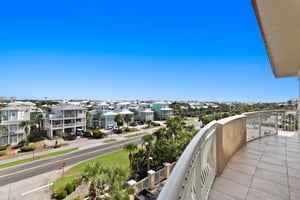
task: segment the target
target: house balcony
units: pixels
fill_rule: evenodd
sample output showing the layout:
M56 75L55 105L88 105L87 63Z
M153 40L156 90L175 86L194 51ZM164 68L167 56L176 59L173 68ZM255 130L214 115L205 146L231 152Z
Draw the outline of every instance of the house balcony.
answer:
M159 200L198 200L207 199L211 200L224 199L232 200L237 199L253 200L256 199L300 199L300 139L297 125L299 117L298 113L294 111L265 111L263 112L246 113L242 115L227 118L217 121L213 121L200 130L190 143L179 159L158 197Z

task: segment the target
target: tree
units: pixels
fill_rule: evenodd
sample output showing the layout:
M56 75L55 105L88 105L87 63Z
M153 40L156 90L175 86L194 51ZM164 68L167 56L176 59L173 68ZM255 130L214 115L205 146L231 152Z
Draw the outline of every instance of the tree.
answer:
M7 131L8 130L8 126L6 125L1 125L0 128L0 132L3 133Z
M90 124L92 117L90 113L90 112L87 111L86 113L86 117L87 127L88 125L89 124Z
M126 114L124 117L124 119L127 125L127 129L128 127L129 121L133 120L132 119L132 115L130 114Z
M147 120L148 128L150 128L152 120Z
M33 118L33 122L34 124L38 124L39 133L42 129L43 131L43 125L42 121L43 119L43 115L40 113L36 114Z
M2 134L8 130L8 126L6 125L1 125L0 128L1 137L0 138L4 135ZM0 142L0 144L1 144L1 143Z
M114 120L117 124L119 130L119 127L123 125L123 119L122 115L118 114L117 114L114 119Z
M98 195L99 194L103 195L104 194L109 194L111 198L109 199L119 199L121 196L121 199L126 199L126 192L122 192L127 190L126 186L123 183L127 180L128 176L127 170L123 169L122 167L118 165L108 167L98 162L96 163L92 163L87 165L81 175L82 180L86 182L91 181L90 190L90 198L92 199L96 199Z
M101 125L101 116L102 116L101 112L97 112L96 114L98 121L98 126L100 129Z
M29 141L28 138L30 130L31 125L32 127L33 122L30 120L24 120L26 121L22 121L20 124L20 126L24 128L25 133L26 137L26 143L28 144Z
M133 114L134 121L138 121L139 119L139 111L135 109L130 109L130 111L134 113Z
M128 143L124 146L124 150L128 151L129 152L129 156L130 166L132 166L132 156L133 158L132 153L137 150L137 145L133 143Z
M150 170L150 159L153 151L154 141L155 138L154 137L152 134L147 134L149 135L144 135L142 138L142 145L145 146L147 154L147 170Z

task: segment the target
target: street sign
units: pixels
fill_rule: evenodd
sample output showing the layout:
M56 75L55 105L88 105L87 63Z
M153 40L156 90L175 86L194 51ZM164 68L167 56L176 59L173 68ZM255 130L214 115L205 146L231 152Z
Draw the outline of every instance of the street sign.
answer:
M66 166L66 162L62 162L62 167L65 167Z

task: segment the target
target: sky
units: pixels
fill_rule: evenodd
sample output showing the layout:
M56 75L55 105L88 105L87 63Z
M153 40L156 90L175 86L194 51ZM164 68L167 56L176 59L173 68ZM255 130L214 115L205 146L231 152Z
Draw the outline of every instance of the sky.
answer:
M298 95L298 78L274 78L250 0L209 1L189 0L182 1L136 0L63 0L26 0L0 1L0 96L10 97L15 96L19 99L55 99L128 100L208 101L272 102L284 102Z

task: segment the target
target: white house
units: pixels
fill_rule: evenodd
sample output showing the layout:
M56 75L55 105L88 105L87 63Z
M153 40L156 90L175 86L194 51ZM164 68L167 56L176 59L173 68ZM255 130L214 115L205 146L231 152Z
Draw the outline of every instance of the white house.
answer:
M30 120L31 114L31 113L42 112L41 110L37 108L35 104L31 102L23 102L15 101L17 102L9 103L4 109L3 107L0 111L0 126L7 127L7 130L0 130L0 144L16 144L21 141L26 139L25 131L24 127L20 126L21 122L24 121Z
M63 132L71 133L72 132L76 132L76 129L79 129L86 130L86 109L83 107L78 105L74 105L62 103L57 105L56 105L51 108L51 113L49 113L45 116L44 121L44 129L47 130L47 136L50 138Z
M149 109L146 109L142 111L140 111L140 119L142 122L153 121L154 119L154 113L151 109L147 108Z

